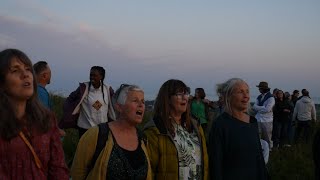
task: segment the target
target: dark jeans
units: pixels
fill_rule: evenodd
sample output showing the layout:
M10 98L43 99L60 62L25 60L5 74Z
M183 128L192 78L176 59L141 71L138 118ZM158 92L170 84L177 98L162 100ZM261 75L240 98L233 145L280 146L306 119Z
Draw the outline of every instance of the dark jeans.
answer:
M299 121L298 119L297 124L297 125L295 137L295 141L297 144L297 142L300 137L301 132L303 131L303 138L305 141L305 143L308 143L310 138L311 130L311 120L305 121Z
M273 134L274 135L273 140L274 141L273 143L274 147L278 147L278 146L282 147L283 145L288 143L288 128L289 120L285 119L287 120L278 120L274 121L274 125Z
M295 126L294 122L290 119L288 125L288 131L287 129L288 133L288 142L289 144L293 144L294 142L295 127Z

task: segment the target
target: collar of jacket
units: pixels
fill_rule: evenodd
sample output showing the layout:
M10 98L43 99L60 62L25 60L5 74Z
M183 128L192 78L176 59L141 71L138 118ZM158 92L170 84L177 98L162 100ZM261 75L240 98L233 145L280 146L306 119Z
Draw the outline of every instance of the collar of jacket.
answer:
M165 135L169 135L169 134L162 120L158 117L154 117L153 119L149 120L149 122L145 125L144 129L146 129L150 127L156 127L159 131L159 133ZM197 133L198 135L199 133L199 128L198 130L199 123L198 125L197 121L192 118L191 119L192 129L196 131Z

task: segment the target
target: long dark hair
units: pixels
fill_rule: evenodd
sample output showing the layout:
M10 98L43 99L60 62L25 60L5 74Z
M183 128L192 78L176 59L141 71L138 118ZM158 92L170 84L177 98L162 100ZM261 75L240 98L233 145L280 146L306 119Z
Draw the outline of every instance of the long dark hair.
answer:
M101 81L100 79L100 85L101 83L100 87L102 92L103 98L104 103L107 103L105 102L104 87L105 71L105 69L103 67L99 66L93 66L92 68L91 66L91 71L93 70L97 70L102 77ZM91 86L92 85L90 80L89 85L89 89L88 87L89 91ZM90 93L90 91L87 92Z
M174 135L174 127L172 123L173 120L170 117L171 102L170 101L171 96L172 96L178 92L184 91L185 92L189 92L190 90L182 81L173 79L170 79L163 84L160 89L156 99L155 101L154 112L154 118L156 119L160 119L163 123L168 132L172 135ZM185 128L190 132L192 131L191 125L190 110L189 106L188 105L186 112L183 113L181 118L181 125Z
M44 133L47 132L50 127L50 115L49 111L42 106L38 100L37 93L37 84L34 73L32 70L33 80L33 86L34 92L32 96L27 100L26 109L26 124L22 124L22 122L17 119L14 109L13 105L10 101L10 98L4 87L6 79L6 76L9 70L9 68L13 59L16 58L24 64L32 69L32 64L30 60L26 54L19 50L15 49L7 49L0 52L0 114L0 137L9 140L15 137L21 131L22 127L27 127L30 131L35 128L36 131Z
M206 96L206 94L203 88L196 88L195 91L196 93L197 91L200 97L200 99L202 99L203 100ZM196 99L196 95L195 94L194 99Z

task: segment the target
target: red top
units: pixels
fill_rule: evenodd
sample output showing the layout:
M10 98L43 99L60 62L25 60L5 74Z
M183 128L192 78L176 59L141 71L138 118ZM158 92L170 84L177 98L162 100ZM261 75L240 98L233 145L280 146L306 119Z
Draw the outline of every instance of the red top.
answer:
M44 134L36 133L31 137L28 138L35 152L39 158L41 162L43 170L40 170L36 165L33 155L28 147L19 135L9 141L0 138L0 180L4 180L8 179L13 180L39 180L50 179L65 180L69 179L68 171L69 171L65 163L63 150L58 128L55 122L54 125L48 132ZM28 137L26 133L24 134Z

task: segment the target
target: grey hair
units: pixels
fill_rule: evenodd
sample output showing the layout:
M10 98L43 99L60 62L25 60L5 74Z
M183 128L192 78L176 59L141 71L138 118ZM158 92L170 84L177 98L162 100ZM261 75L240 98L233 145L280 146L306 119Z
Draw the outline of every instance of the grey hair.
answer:
M239 83L243 83L247 85L249 87L247 83L243 80L239 78L232 78L221 84L217 84L217 88L216 91L219 97L223 97L223 102L225 107L224 108L225 111L228 111L232 113L232 110L230 102L231 100L231 96L234 90L235 85ZM249 111L249 106L248 109Z
M118 96L117 96L115 101L116 103L124 105L127 99L128 95L129 92L131 91L135 91L144 92L139 86L135 85L129 85L121 89L120 87L117 91L118 91Z

